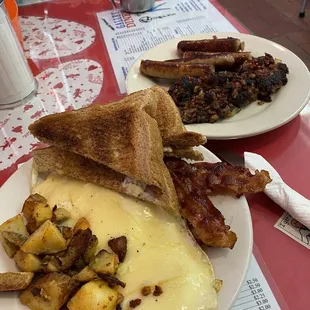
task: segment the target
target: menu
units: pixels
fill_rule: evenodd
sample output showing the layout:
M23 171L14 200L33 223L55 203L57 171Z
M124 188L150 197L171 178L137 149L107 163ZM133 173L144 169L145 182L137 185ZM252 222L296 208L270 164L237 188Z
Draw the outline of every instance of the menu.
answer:
M121 93L126 93L125 80L128 72L133 63L144 53L153 47L168 40L183 36L203 33L218 32L238 32L236 28L207 0L171 0L167 1L157 1L153 10L140 14L131 14L118 10L114 10L97 13L98 19L118 84Z
M281 310L258 264L253 254L252 257L247 276L240 293L232 309L233 310Z

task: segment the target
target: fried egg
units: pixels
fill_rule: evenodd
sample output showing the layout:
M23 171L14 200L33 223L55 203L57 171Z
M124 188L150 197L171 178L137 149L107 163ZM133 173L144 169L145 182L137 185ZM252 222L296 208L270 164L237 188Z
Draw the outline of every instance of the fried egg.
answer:
M127 236L127 252L124 262L120 264L116 276L122 281L126 283L126 287L119 291L125 296L122 305L122 309L129 309L129 302L138 298L142 300L138 310L209 310L217 309L217 298L213 268L207 256L200 248L180 222L175 217L156 206L118 193L93 184L53 174L35 188L35 192L45 197L50 205L66 208L72 214L72 224L84 216L89 222L92 230L99 240L99 248L109 249L107 242L112 238ZM164 292L159 297L152 294L143 297L140 290L145 286L153 286L158 284Z

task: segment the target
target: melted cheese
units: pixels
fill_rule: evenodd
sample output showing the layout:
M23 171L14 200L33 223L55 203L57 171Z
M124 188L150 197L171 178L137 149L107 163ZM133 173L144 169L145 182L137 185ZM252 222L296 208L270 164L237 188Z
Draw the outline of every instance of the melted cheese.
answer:
M64 207L70 211L74 222L83 216L89 221L93 232L99 238L99 248L109 249L107 243L111 238L126 235L128 242L127 254L124 262L120 264L117 275L120 279L126 283L126 287L121 292L124 296L123 309L129 309L129 301L138 298L142 299L139 310L176 310L217 309L217 298L214 286L214 277L212 267L208 259L174 217L155 206L117 193L113 191L88 183L57 175L51 175L34 190L45 197L52 206ZM141 288L146 285L161 285L163 294L157 298L152 295L145 297L140 294Z

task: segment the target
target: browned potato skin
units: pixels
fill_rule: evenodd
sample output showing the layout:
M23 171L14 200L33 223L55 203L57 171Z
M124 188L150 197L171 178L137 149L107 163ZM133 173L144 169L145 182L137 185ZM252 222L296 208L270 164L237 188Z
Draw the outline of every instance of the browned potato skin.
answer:
M215 71L215 69L213 65L198 63L189 64L180 62L152 61L154 60L142 60L140 64L140 71L144 74L151 77L167 79L171 79L173 80L181 78L188 75L189 76L198 77L202 76L207 75Z
M109 247L111 248L114 253L118 255L119 261L122 263L124 261L127 251L127 239L125 236L121 236L121 237L110 239L108 242Z
M1 292L8 291L17 291L26 289L30 284L34 276L34 273L30 272L9 272L5 273L1 273L0 276L0 290Z
M117 286L122 286L120 287L125 288L127 284L121 281L117 278L113 276L106 274L101 273L99 272L98 274L99 278L106 282L109 286L109 287L113 288Z
M20 295L20 299L21 303L27 306L33 310L58 310L68 301L69 297L78 286L78 283L73 280L68 276L64 274L55 272L41 276L36 280Z
M88 265L93 257L94 257L97 252L98 242L98 238L94 235L93 234L89 242L86 250L83 254L83 260L86 265Z
M84 218L80 218L75 225L73 229L73 234L74 234L79 230L86 230L90 228L90 225L86 218L82 217Z
M92 237L92 233L90 229L89 228L85 230L79 229L73 236L64 255L61 257L59 257L61 264L60 270L65 270L70 268L85 252Z
M181 55L182 54L187 51L191 51L214 52L237 52L244 49L244 42L240 41L240 39L234 38L212 38L214 39L196 40L190 40L180 41L177 46L178 51Z

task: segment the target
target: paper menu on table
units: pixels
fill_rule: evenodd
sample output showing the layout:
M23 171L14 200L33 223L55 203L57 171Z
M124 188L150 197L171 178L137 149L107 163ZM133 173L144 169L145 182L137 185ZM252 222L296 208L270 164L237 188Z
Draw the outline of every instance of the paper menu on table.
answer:
M243 286L239 295L232 309L233 310L281 310L258 264L253 254L252 257L248 272Z
M183 36L202 33L215 32L239 32L208 0L170 0L168 1L157 1L153 10L140 14L131 14L117 10L108 11L97 13L97 16L119 87L121 93L126 93L125 81L128 71L134 62L144 53L151 48L166 41Z

